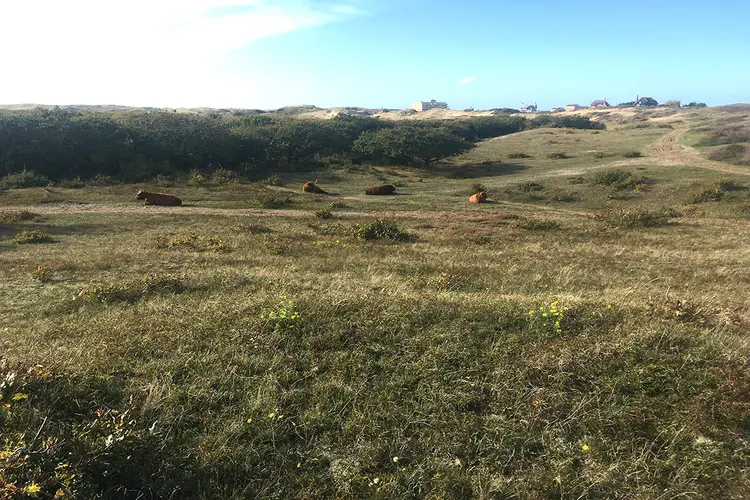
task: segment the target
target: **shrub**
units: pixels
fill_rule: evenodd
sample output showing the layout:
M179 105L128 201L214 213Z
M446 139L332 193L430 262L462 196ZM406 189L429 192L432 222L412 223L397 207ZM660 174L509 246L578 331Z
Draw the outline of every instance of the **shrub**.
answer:
M562 152L555 152L548 155L548 158L553 159L566 159L570 158L566 153Z
M531 181L529 182L525 182L517 185L516 190L527 193L541 191L545 189L542 184L535 182Z
M744 189L733 180L725 179L721 179L714 182L702 186L687 199L688 203L693 204L708 202L716 202L721 200L726 192L742 189Z
M526 159L531 158L531 156L525 153L519 152L515 152L517 153L511 153L507 155L509 159Z
M20 172L8 174L1 178L0 179L0 189L9 189L13 188L17 189L24 188L45 186L49 185L50 181L47 177L30 170L23 169Z
M649 179L645 177L636 177L630 172L619 170L611 170L609 171L599 172L594 176L592 181L594 184L611 187L617 190L634 189L640 189L649 183Z
M208 177L204 175L198 170L191 170L188 175L187 184L193 186L198 186L207 184L209 181Z
M274 174L261 181L265 184L272 186L283 186L284 184L282 180L278 175Z
M41 283L46 283L52 281L51 273L48 269L41 266L37 266L31 274L32 279Z
M471 186L469 194L472 195L481 192L485 192L488 190L487 189L483 184L479 183L475 183Z
M520 221L515 224L515 227L527 230L543 231L561 229L561 224L555 220L543 219L530 219L526 220Z
M53 240L47 233L36 230L28 230L26 231L22 231L16 234L13 239L13 242L17 244L35 244L52 242Z
M68 180L69 179L64 179L56 183L57 187L68 189L78 189L82 188L86 186L86 184L80 177L76 177L76 178Z
M636 209L632 210L622 209L608 209L598 213L593 217L612 227L619 228L654 227L670 224L670 219L681 215L673 209L665 209L653 211Z
M602 159L607 157L607 154L604 152L598 151L594 153L593 152L593 157L597 159Z
M318 210L316 210L312 213L316 216L315 217L323 219L328 219L332 217L333 215L330 209L331 208L326 207Z
M100 187L104 187L118 184L120 182L112 176L108 175L101 174L97 174L86 182L87 186Z
M211 182L218 185L237 183L241 180L240 176L234 171L222 168L218 168L211 175Z
M40 218L38 214L25 210L0 210L0 224L14 224L19 222L36 220Z
M748 151L747 145L742 144L731 144L712 151L708 155L709 159L716 161L721 161L742 164L746 162L745 156Z
M400 241L407 241L413 239L414 236L400 228L395 222L384 220L377 220L374 222L362 224L355 229L354 233L356 237L365 240L388 239Z
M625 158L636 158L644 156L641 153L637 151L628 151L630 152L625 152L622 156Z

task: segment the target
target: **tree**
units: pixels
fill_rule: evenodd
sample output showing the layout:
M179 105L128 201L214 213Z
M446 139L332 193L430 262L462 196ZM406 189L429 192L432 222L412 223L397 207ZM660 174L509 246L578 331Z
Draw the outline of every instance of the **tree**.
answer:
M353 152L370 159L400 163L420 163L428 166L435 161L467 151L472 147L470 143L464 139L455 136L445 129L425 128L419 128L411 126L399 126L393 128L364 132L354 143Z

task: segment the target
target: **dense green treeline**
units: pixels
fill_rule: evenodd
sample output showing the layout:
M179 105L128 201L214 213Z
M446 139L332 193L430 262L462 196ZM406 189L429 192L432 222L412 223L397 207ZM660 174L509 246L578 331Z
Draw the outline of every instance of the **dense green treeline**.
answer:
M458 121L410 121L392 122L366 117L341 116L328 120L310 120L277 115L227 116L205 116L159 112L92 112L36 109L32 110L0 112L0 177L29 170L52 180L107 176L128 181L139 181L159 175L178 176L193 170L209 172L219 168L229 169L249 178L256 178L276 171L292 169L307 170L318 168L326 158L337 157L347 161L428 165L433 162L469 150L476 141L538 127L604 128L601 124L580 116L542 116L534 120L504 115L482 117Z

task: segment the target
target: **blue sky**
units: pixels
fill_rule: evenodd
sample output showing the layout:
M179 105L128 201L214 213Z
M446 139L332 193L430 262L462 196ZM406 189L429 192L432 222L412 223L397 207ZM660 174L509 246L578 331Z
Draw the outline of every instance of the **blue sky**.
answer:
M613 2L597 0L475 0L453 1L401 0L179 0L0 0L0 57L7 74L0 77L0 103L117 104L143 106L272 108L297 104L402 108L417 100L446 100L453 109L507 107L536 102L543 108L572 103L586 104L605 97L614 104L635 99L636 94L653 96L661 102L669 99L694 100L714 105L750 101L750 2L735 0L696 1L636 0Z

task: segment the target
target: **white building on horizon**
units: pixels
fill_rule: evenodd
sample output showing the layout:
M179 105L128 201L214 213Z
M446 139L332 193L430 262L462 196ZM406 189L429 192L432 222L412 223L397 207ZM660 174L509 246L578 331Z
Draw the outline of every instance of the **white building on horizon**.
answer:
M418 101L412 104L411 108L417 111L422 112L427 111L431 109L448 109L448 104L445 102L440 102L433 99L430 101Z

